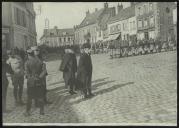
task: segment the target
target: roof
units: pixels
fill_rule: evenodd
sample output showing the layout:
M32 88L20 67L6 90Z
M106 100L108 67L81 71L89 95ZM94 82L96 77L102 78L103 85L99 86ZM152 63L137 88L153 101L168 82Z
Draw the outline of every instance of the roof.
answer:
M54 29L44 29L44 32L42 37L41 38L45 36L71 36L74 35L74 29L72 28L61 29L57 29L53 28ZM64 31L66 34L64 35Z
M79 27L83 27L88 25L96 23L98 19L103 12L104 10L104 8L103 8L99 10L89 14L86 16L79 26Z
M111 16L110 11L114 11L114 13L115 13L115 7L107 8L107 10L106 10L108 13L106 13L100 18L100 23L99 24L101 26L101 28L103 30L107 29L107 23L109 20ZM114 15L115 15L115 14Z
M116 21L119 21L127 19L131 17L134 17L135 15L135 6L130 6L128 7L123 9L115 16L111 18L108 22L108 23L112 23Z

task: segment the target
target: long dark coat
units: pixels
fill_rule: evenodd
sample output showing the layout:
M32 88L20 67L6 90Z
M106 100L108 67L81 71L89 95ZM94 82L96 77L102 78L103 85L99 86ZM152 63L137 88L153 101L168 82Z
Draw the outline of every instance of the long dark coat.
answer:
M79 63L77 71L77 84L78 82L77 87L77 89L80 90L84 88L84 86L91 86L92 70L92 63L91 56L85 53L82 53L79 60ZM85 84L87 83L88 85ZM89 81L90 79L90 83Z
M40 60L35 57L32 57L26 61L25 66L25 71L27 79L27 90L28 96L34 99L39 98L43 98L44 96L43 79L44 78L43 74L46 74L43 71L43 64Z
M65 84L68 85L73 84L75 81L75 74L77 71L77 64L76 55L73 53L66 53L63 58L61 63L60 68L59 70L63 72L63 77L65 81Z

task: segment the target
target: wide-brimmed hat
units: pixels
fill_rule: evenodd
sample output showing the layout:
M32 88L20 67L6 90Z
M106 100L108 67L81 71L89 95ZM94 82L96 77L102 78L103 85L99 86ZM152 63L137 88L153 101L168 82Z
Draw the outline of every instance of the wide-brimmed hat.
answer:
M32 49L28 49L27 52L29 54L33 53L33 50Z
M32 46L31 49L33 51L39 50L38 46Z

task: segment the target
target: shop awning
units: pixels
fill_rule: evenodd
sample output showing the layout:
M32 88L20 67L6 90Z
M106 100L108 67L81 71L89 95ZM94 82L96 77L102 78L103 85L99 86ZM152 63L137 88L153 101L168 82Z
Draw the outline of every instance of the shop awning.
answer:
M116 35L111 35L108 37L110 41L111 40L116 40L119 36L121 34L114 34Z

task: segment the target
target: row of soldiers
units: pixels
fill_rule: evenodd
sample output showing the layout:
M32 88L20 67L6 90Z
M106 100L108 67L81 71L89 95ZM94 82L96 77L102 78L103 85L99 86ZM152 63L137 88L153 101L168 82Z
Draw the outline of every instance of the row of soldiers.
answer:
M163 51L174 50L176 49L176 41L174 40L165 41L150 39L151 40L147 40L143 39L145 40L131 41L122 41L118 42L118 41L110 43L109 47L108 47L111 51L110 55L112 56L118 53L115 53L118 51L121 57L122 56L139 55L141 54L154 53Z
M2 91L3 95L2 96L3 103L2 105L4 114L5 113L10 112L10 111L6 109L6 102L7 90L9 82L6 73L9 73L11 77L12 84L14 88L13 92L15 101L15 105L18 106L25 105L24 100L23 102L22 98L24 83L24 77L27 78L27 95L26 112L24 113L26 116L30 115L31 106L32 102L32 99L34 99L36 107L40 107L40 114L44 115L44 105L47 104L51 104L51 102L47 101L46 92L47 92L46 85L46 76L48 75L45 64L39 50L37 46L35 46L27 50L27 57L26 59L22 58L21 52L20 52L16 49L10 50L12 51L7 51L7 53L3 54L2 59Z
M25 105L24 101L22 100L22 96L24 84L24 76L27 80L27 91L26 110L24 114L26 116L30 116L31 114L31 107L33 99L35 102L35 106L40 108L40 114L44 116L44 105L47 104L51 104L52 102L47 101L47 93L46 76L48 75L45 62L43 60L42 54L40 54L40 49L36 46L27 50L27 58L25 62L23 60L20 56L19 52L16 51L18 50L13 50L7 54L8 56L7 58L6 54L3 54L2 59L2 87L3 113L9 112L10 111L6 109L6 99L8 86L9 82L6 73L9 73L11 77L12 84L14 88L13 94L14 92L15 105L17 106L21 105ZM84 99L89 98L92 96L94 96L91 91L92 68L92 63L90 53L90 49L91 47L89 42L85 44L84 44L81 49L81 53L78 66L77 67L77 62L75 53L73 47L70 46L65 48L65 53L62 60L59 70L63 72L63 77L65 82L65 86L69 89L69 93L72 95L77 93L74 91L78 91L82 93Z

